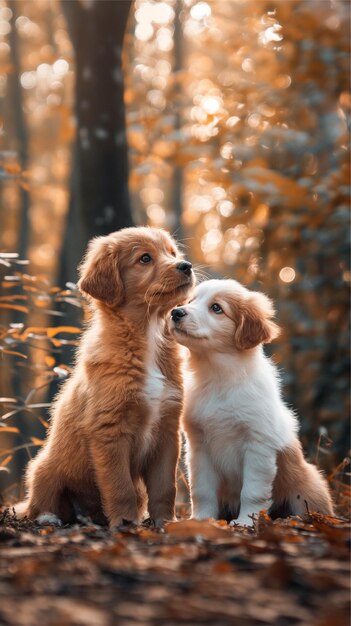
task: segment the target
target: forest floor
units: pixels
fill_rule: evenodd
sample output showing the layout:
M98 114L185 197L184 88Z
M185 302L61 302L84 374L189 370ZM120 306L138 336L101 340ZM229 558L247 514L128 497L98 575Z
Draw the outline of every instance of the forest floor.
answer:
M15 626L215 626L237 625L242 626L349 626L349 573L350 524L340 519L311 514L304 519L293 518L273 522L262 513L252 530L229 526L224 522L186 520L168 524L162 532L147 527L126 528L114 533L93 524L59 528L38 526L32 522L16 520L11 511L3 509L0 513L0 626Z

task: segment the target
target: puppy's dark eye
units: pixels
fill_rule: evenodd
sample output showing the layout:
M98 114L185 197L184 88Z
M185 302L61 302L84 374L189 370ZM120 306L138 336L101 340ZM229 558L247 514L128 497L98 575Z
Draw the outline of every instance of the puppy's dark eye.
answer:
M152 261L152 259L150 255L145 253L146 254L143 254L139 260L140 263L145 264L146 264Z
M177 255L176 251L172 250L170 251L172 252L170 252L173 257L176 257Z
M215 303L211 305L210 309L217 314L219 314L223 313L223 311L219 304L217 303Z

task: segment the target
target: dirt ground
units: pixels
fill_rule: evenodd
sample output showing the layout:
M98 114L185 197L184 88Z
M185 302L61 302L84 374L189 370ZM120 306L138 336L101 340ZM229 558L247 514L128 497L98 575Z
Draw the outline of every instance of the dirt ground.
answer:
M156 531L148 527L123 529L114 533L92 524L61 528L39 527L33 523L17 520L9 510L0 512L0 624L15 626L145 626L153 625L250 626L262 625L291 626L349 626L349 572L350 524L342 520L316 515L273 522L262 513L254 530L230 527L224 522L186 520L168 524L164 531Z

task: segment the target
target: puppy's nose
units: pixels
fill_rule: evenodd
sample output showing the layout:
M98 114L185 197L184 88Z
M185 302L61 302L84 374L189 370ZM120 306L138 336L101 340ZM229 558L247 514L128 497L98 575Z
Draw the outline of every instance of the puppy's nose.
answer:
M186 261L183 261L179 263L176 266L179 271L183 272L186 276L190 276L192 271L192 265L190 262Z
M187 315L185 309L181 308L176 308L171 311L171 316L173 321L176 322L180 320L183 317Z

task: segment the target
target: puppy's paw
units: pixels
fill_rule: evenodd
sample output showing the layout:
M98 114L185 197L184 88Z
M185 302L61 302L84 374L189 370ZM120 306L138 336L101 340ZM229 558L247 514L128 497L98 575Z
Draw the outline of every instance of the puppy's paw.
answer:
M40 515L36 518L36 521L39 525L44 526L54 526L61 527L62 525L62 521L54 514L47 512Z
M17 503L13 506L12 507L12 511L15 513L16 517L20 519L26 516L28 516L29 510L29 505L28 500L26 500L21 502Z
M118 518L109 522L109 529L114 532L118 531L116 532L131 530L137 527L139 524L138 520L129 520L122 518Z
M236 519L231 520L229 524L231 527L240 526L246 527L249 528L253 528L254 526L254 521L253 517L246 515L241 516L241 515Z

